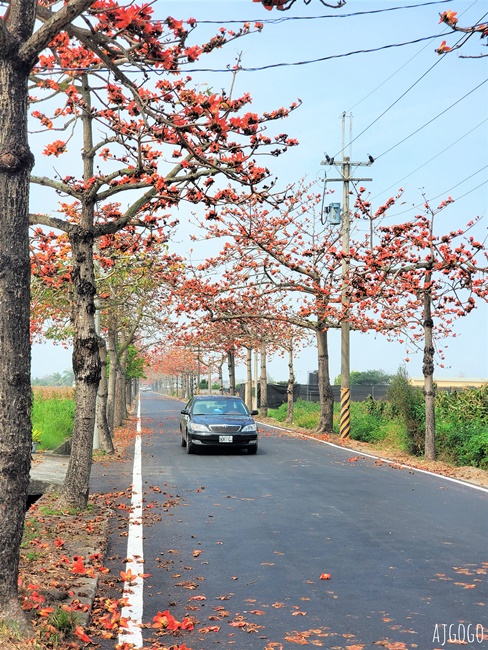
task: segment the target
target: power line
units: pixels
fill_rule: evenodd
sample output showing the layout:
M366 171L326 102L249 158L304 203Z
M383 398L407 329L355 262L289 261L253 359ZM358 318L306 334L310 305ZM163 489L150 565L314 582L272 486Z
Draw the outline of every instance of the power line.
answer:
M427 44L422 48L415 54L411 57L401 66L381 83L377 87L372 90L349 109L345 112L351 112L354 108L360 104L373 94L383 86L391 79L395 76L402 70L411 62L424 51L428 44ZM446 34L448 27L446 26L440 35ZM478 1L476 0L475 1L472 6Z
M295 16L265 19L249 20L196 20L197 24L240 24L250 22L256 22L264 24L278 24L291 21L310 20L349 18L358 16L371 15L401 10L419 8L432 5L443 4L448 2L452 4L452 0L437 0L431 2L421 3L413 5L407 5L382 9L348 13L346 14L331 14L315 16Z
M442 33L404 42L385 45L374 48L353 51L341 54L327 56L314 59L295 62L283 62L254 67L243 67L233 68L229 67L224 69L198 68L185 68L184 72L210 72L214 73L233 72L256 72L271 69L314 64L330 60L344 58L360 54L364 54L373 53L389 49L402 47L419 43L428 40L439 39Z
M484 118L481 122L455 141L451 143L445 148L434 156L408 174L386 188L370 199L373 200L383 193L386 192L393 187L398 185L431 162L447 151L458 143L477 129L486 122L488 118Z
M484 81L456 101L452 104L423 125L381 154L375 157L378 159L387 154L400 145L418 133L426 127L432 123L466 98L485 84L488 80L487 78Z
M384 190L382 191L385 192L392 187L402 182L406 178L412 175L420 169L421 169L431 162L436 158L441 155L450 148L456 144L478 128L487 121L487 118L481 122L475 127L471 129L464 135L459 138L443 150L418 167L413 171L406 176L405 176L400 180L394 183ZM445 55L444 55L432 66L428 69L426 73L419 79L404 93L392 104L378 117L365 129L353 140L349 144L348 146L357 139L374 124L400 100L407 93L427 74L443 59ZM422 51L424 50L426 46L410 59L398 70L389 77L381 84L353 106L356 106L361 103L361 102L372 94L382 86L394 76L408 64L414 58ZM412 134L387 151L390 151L397 146L398 146L403 142L410 137L414 135L414 132ZM470 9L476 4L478 0L475 0L461 15L465 13ZM463 195L456 200L459 200L471 192L467 192L467 193ZM478 21L479 23L485 18L486 14ZM381 192L371 199L372 200L381 194ZM384 155L389 152L385 152L376 158L378 158L382 155ZM417 132L421 129L419 129L415 132ZM402 212L398 214L403 214ZM462 40L462 36L460 40ZM448 110L450 109L445 109ZM438 118L433 118L436 119Z
M351 108L346 111L346 113L349 113L360 104L368 98L383 86L401 71L429 45L427 43L426 45L394 72L381 83L361 99L354 104ZM445 33L445 29L443 33Z
M461 181L455 184L455 185L441 193L431 198L427 199L427 201L433 201L442 197L448 196L450 192L458 187L476 175L488 168L488 164L471 174ZM488 181L485 181L479 185L463 195L464 196L469 193L482 186Z
M388 112L420 82L423 78L429 74L434 67L439 64L446 55L445 53L441 58L437 59L435 63L424 73L410 86L391 104L364 129L347 144L341 151L337 152L334 157L339 155L348 147L356 141L365 133L375 124Z
M450 188L433 197L427 199L418 204L414 205L409 208L395 214L388 215L389 218L400 216L415 209L423 206L426 202L428 203L450 194L453 190L483 171L488 168L488 165L481 168L467 177ZM458 201L488 183L488 180L486 180L457 198L453 200Z
M456 198L455 201L459 201L460 200L466 196L470 194L488 183L488 180L485 181L474 188L473 188L464 194Z
M445 53L418 79L384 111L381 114L353 139L340 151L336 155L336 156L340 155L343 151L357 140L377 122L407 94L428 74L430 73L432 69L442 61L447 54ZM455 45L460 44L465 37L464 33L458 40ZM486 14L477 22L481 22L487 14ZM478 2L475 0L469 8ZM463 13L469 10L467 8ZM445 33L445 29L441 34Z

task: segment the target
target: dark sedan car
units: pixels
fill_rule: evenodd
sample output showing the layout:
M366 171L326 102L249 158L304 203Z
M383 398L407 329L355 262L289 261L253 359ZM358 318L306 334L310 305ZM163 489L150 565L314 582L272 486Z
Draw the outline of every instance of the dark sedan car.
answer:
M180 421L181 443L182 447L186 447L187 453L192 453L199 448L208 447L220 447L245 449L251 454L256 454L258 446L258 437L256 424L251 415L256 415L258 411L250 412L240 397L232 396L222 396L202 395L193 397L181 412L182 416Z

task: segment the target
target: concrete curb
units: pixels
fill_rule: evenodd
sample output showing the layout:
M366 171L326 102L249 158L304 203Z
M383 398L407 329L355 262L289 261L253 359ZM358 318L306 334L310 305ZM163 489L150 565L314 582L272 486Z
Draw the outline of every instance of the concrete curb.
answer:
M55 491L63 485L69 462L70 456L64 454L40 452L33 455L33 460L30 475L30 480L28 492L29 496L41 495L46 493Z

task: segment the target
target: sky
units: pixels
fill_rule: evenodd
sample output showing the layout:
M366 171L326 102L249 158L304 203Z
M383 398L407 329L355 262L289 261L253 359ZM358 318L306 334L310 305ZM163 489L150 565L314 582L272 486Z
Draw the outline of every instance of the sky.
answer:
M343 146L353 162L366 162L371 154L376 161L370 166L355 169L354 176L374 179L365 183L375 209L403 187L403 203L390 212L389 222L402 221L422 212L425 196L435 206L450 195L455 201L441 213L446 231L464 226L470 220L479 218L475 233L482 241L486 238L488 198L488 58L478 58L485 48L475 36L459 51L440 56L434 51L444 39L451 48L460 38L439 22L439 13L448 9L457 11L461 27L488 20L488 4L482 0L439 2L351 0L340 10L325 7L317 0L297 0L289 12L267 11L260 4L246 0L160 1L154 5L157 18L169 15L179 19L196 18L199 24L188 43L201 43L221 27L237 30L241 22L264 22L263 32L240 39L187 68L195 82L218 90L229 89L233 77L228 70L240 56L242 69L235 79L233 97L249 92L253 98L252 111L263 112L289 105L299 98L303 104L272 132L285 132L301 143L279 158L266 161L281 187L304 178L310 181L338 175L338 171L322 165L326 154L340 160ZM488 309L480 303L477 310L455 324L456 337L451 339L446 350L445 368L436 367L436 377L488 377ZM380 369L394 374L406 359L404 345L387 342L380 334L351 334L351 370ZM70 367L70 352L48 344L33 347L33 377L58 372ZM183 254L192 246L194 259L203 254L189 239L190 208L181 207L178 214L182 225L174 237L174 249ZM315 346L303 351L296 361L297 380L303 384L317 367ZM340 373L340 333L330 332L330 370L332 378ZM273 380L286 380L286 363L277 358L268 365ZM410 377L421 377L421 353L410 356L406 367ZM343 114L346 118L343 144Z

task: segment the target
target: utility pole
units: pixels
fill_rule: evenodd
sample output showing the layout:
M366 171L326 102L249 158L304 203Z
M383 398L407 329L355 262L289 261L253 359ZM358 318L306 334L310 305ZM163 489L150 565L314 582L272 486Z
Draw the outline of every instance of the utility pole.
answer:
M328 157L320 164L340 166L341 178L327 178L327 182L343 182L343 200L341 226L342 264L341 274L342 278L342 293L341 298L343 310L343 318L341 322L341 398L340 421L340 438L350 438L350 332L349 309L350 300L348 291L350 263L350 217L349 198L350 192L349 183L353 181L360 182L372 181L372 178L354 178L351 174L351 167L356 168L362 166L370 166L374 160L370 157L369 162L351 162L350 156L345 156L345 127L346 113L342 114L342 158L341 162L335 162L333 158ZM350 115L350 128L352 131L352 115ZM352 142L352 136L349 141Z

